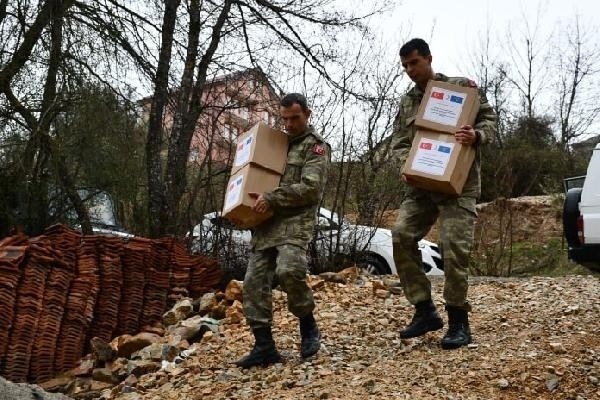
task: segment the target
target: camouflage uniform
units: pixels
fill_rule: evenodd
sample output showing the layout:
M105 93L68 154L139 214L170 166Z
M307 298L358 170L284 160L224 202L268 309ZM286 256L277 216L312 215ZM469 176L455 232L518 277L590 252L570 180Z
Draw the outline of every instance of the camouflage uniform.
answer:
M244 282L244 313L251 328L270 327L272 319L272 302L271 289L274 276L277 275L279 283L288 296L288 309L299 318L311 313L315 306L311 289L306 284L307 261L306 254L307 247L313 236L317 210L323 193L330 162L330 149L328 144L309 126L303 134L289 139L287 165L278 187L263 195L275 215L254 229L251 243L253 251L249 263Z
M463 192L460 197L409 187L400 208L400 212L392 233L394 259L407 299L413 304L431 299L431 285L423 270L421 256L416 243L425 236L438 217L440 221L440 245L443 257L445 278L444 297L447 305L464 309L468 311L470 307L467 301L468 278L468 261L474 237L474 224L476 216L476 199L481 195L480 154L478 146L492 140L496 129L496 115L484 95L480 90L480 108L473 126L478 136L476 143L477 154L464 187ZM416 85L402 98L400 109L394 122L394 131L392 141L393 156L401 165L405 162L416 131L414 123L416 113L424 93ZM450 78L438 73L433 79L463 86L474 86L473 82L465 78Z

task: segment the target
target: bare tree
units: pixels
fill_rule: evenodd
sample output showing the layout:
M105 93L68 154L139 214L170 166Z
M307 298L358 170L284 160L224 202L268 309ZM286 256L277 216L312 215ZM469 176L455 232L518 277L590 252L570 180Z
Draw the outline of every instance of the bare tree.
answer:
M147 153L149 192L150 235L154 236L177 233L181 199L187 187L186 168L191 140L204 106L201 96L208 74L223 67L221 61L232 58L242 50L251 63L269 62L278 48L298 56L313 69L333 83L324 64L328 55L317 50L301 31L301 26L314 27L341 28L355 24L357 20L326 12L324 0L312 0L301 4L289 3L283 5L266 0L244 1L225 1L219 4L190 0L181 12L186 16L187 26L181 28L187 38L181 48L177 45L175 32L177 26L174 18L180 6L178 1L166 2L162 29L163 37L156 75L148 137ZM160 154L163 147L160 139L165 133L164 107L171 98L175 115L167 130L167 163L162 167ZM180 62L176 57L180 48L185 55L181 61L182 71L174 93L168 92L169 65ZM272 53L269 57L261 58L267 48Z
M560 32L558 36L563 39L555 52L557 63L557 89L553 98L558 98L555 102L559 129L559 140L565 151L569 152L571 143L583 135L590 133L589 128L597 121L600 114L600 104L597 99L599 93L597 76L600 71L598 65L600 61L600 47L595 40L597 33L586 31L581 25L579 17L575 17L574 21Z
M503 143L503 138L506 134L506 126L510 115L509 104L509 99L510 91L506 64L501 60L499 56L493 49L497 47L496 43L488 25L487 29L478 36L479 40L475 44L471 52L469 59L471 59L471 68L474 72L479 88L485 93L493 107L498 117L496 135L494 139L497 146L502 147Z
M523 13L518 26L509 26L506 36L505 49L510 60L510 69L506 63L504 69L506 79L514 86L520 98L522 109L529 119L535 116L535 106L539 96L545 88L545 78L549 68L549 56L548 49L545 45L549 38L543 37L541 32L543 13L542 9L538 8L535 21L530 21Z

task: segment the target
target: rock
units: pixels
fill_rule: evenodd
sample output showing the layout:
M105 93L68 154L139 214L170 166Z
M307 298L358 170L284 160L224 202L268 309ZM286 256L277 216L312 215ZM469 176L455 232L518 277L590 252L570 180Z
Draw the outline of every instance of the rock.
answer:
M159 364L151 361L145 360L129 360L127 367L127 373L132 374L139 378L141 375L145 375L152 372L159 370L160 366Z
M154 343L132 354L132 358L140 358L143 360L160 361L165 360L171 362L179 353L179 349L175 346L167 344L161 343Z
M175 337L179 340L185 340L192 343L200 340L204 334L206 332L210 330L218 333L219 321L215 319L206 317L195 316L186 320L182 321L169 332L169 338L167 341L172 344Z
M308 286L314 291L318 291L325 287L325 281L319 277L309 276L308 282Z
M88 392L91 390L91 378L75 378L69 386L67 393L72 396L81 397L77 395Z
M145 325L141 328L141 332L144 332L158 335L159 336L163 336L165 332L164 328L160 322L156 322L152 325Z
M218 320L225 318L227 310L229 307L228 300L224 299L220 301L220 303L214 308L213 308L209 314L211 318Z
M373 280L371 285L373 293L374 293L378 290L386 290L388 289L381 281L377 280Z
M168 312L163 315L163 322L165 326L173 325L182 320L187 318L191 315L193 311L193 307L191 299L183 299L176 303Z
M387 288L399 288L403 285L401 285L401 281L397 279L388 277L384 277L382 281L383 285Z
M117 380L112 371L110 368L97 368L93 370L92 378L97 381L105 382L110 383L112 384L117 382Z
M102 362L110 361L116 358L117 354L116 350L108 343L97 337L93 337L90 341L91 349L92 349L92 353L95 359Z
M136 376L132 374L133 375L129 375L123 382L124 385L129 386L135 387L137 385L138 381L137 377Z
M373 295L376 297L384 299L388 298L390 295L390 294L389 290L378 289L373 291Z
M117 376L120 380L125 378L127 376L126 371L127 365L129 361L128 359L124 358L119 358L107 365L107 367L111 369L112 373Z
M12 400L13 399L25 399L48 400L72 400L71 398L61 394L55 393L48 393L43 390L39 386L20 383L13 383L8 381L1 377L0 378L0 399Z
M85 358L80 361L80 362L79 366L72 370L71 371L72 375L75 376L91 376L92 372L94 368L94 360L90 358L86 359Z
M231 302L236 301L243 302L243 282L236 280L231 280L228 284L225 290L225 299Z
M198 311L200 316L203 316L207 314L218 304L215 293L210 292L212 293L207 293L202 296L199 301L198 307Z
M562 343L558 342L552 342L548 344L553 352L553 353L558 354L562 354L566 353L566 349L564 347Z
M203 342L210 341L214 339L215 335L212 331L207 331L205 335L203 336L202 340Z
M566 314L575 314L579 313L580 309L580 306L578 305L571 305L566 308L564 312Z
M202 320L200 316L196 316L183 321L179 324L171 329L168 335L168 342L172 344L179 341L184 340L191 342L198 340L201 336L200 332L202 327Z
M124 393L115 398L115 400L142 400L143 398L141 394L133 392L135 393Z
M115 388L115 387L111 388L108 388L100 392L99 400L108 400L112 399L116 396L116 392L113 392Z
M124 384L121 390L121 393L136 393L137 391L135 387L128 385Z
M140 377L137 386L141 391L146 390L150 388L156 387L161 385L160 381L161 382L163 378L163 375L158 375L164 373L163 371L159 371L158 373L154 374L145 375Z
M554 391L559 385L559 377L553 374L549 374L546 379L545 384L548 390L550 391Z
M509 387L509 383L507 379L503 378L500 378L497 382L497 386L502 389L505 389Z
M389 287L388 290L391 293L395 295L402 295L403 293L403 289L400 287Z
M127 358L131 356L131 354L153 343L159 342L163 340L160 336L154 334L142 332L132 337L128 335L124 335L122 340L118 340L117 344L117 348L118 356Z
M243 307L242 303L236 300L232 305L232 306L227 309L225 315L226 319L229 324L238 324L244 321L245 318L243 312Z
M100 392L106 389L111 388L113 387L113 383L109 382L102 381L92 380L90 384L90 391L93 392Z
M346 283L346 277L340 274L333 272L324 272L318 275L321 279L322 279L327 282L338 283Z
M354 266L342 270L337 273L341 276L344 277L346 282L351 282L357 279L357 278L359 274L359 269L355 266Z
M59 377L45 381L39 384L39 385L43 390L55 392L59 391L62 392L66 391L67 386L72 382L72 378L69 376L63 376ZM0 388L3 383L1 380L2 379L0 376ZM5 383L9 381L4 381Z

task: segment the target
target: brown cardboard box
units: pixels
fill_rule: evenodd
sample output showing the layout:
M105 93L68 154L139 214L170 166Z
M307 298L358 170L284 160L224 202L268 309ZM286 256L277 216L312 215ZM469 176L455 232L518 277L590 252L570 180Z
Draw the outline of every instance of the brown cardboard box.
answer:
M472 125L475 121L479 108L479 96L477 88L471 87L465 87L440 81L429 80L424 95L419 107L415 120L415 126L429 130L451 133L455 133L457 129L464 125Z
M256 200L249 196L248 192L253 192L262 193L276 188L279 184L281 176L274 172L257 165L251 164L247 164L231 176L228 184L226 190L222 215L230 221L241 228L249 228L257 225L271 217L273 213L265 213L263 214L250 210Z
M408 156L402 171L406 177L409 185L423 189L455 195L460 195L469 173L472 164L475 158L476 151L474 147L460 144L455 140L454 136L445 133L422 130L417 130Z
M272 128L263 122L259 122L250 129L238 137L236 152L232 168L232 173L235 173L249 163L253 163L283 175L286 165L288 145L288 136L282 132Z

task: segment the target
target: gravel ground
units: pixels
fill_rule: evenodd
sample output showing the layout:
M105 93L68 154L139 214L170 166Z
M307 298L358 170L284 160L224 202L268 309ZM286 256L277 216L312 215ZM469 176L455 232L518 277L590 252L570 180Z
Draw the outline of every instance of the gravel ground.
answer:
M161 400L182 399L446 399L600 399L600 279L596 276L569 276L554 278L543 277L504 279L479 278L472 280L469 295L474 310L470 318L475 343L457 350L442 350L439 343L444 331L433 332L417 339L400 340L398 332L412 317L412 308L402 295L392 295L379 280L361 277L349 284L324 282L320 286L318 278L312 278L312 283L320 287L316 290L317 306L316 315L322 331L323 345L320 353L310 360L303 360L298 356L299 340L297 321L286 309L284 292L275 291L274 337L285 362L264 368L240 369L230 364L251 349L252 338L245 324L222 325L220 334L202 340L196 353L169 375L163 372L140 377L136 394L120 395L120 399L140 398ZM433 282L434 299L442 311L443 280L437 277Z

